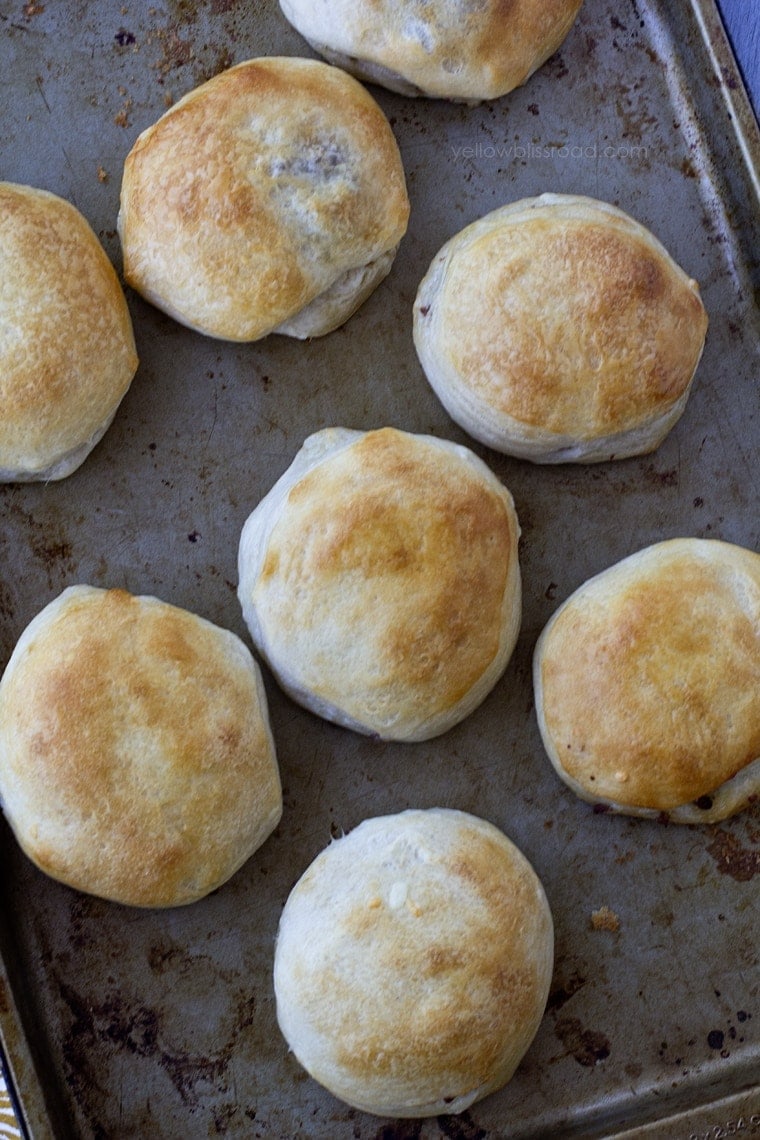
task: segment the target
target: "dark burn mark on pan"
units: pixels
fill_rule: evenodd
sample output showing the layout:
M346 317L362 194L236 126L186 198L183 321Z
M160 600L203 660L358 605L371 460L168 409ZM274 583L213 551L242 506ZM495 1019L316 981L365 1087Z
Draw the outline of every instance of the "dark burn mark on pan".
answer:
M399 1120L401 1121L391 1122L383 1125L375 1135L374 1140L418 1140L422 1132L422 1122L417 1120Z
M436 1120L440 1135L451 1140L485 1140L487 1132L473 1121L469 1113L465 1112L457 1115L439 1115ZM415 1119L391 1121L383 1124L373 1138L373 1140L419 1140L422 1134L424 1121Z
M70 1011L72 1021L62 1040L62 1050L68 1083L73 1097L83 1105L102 1093L98 1088L97 1074L92 1069L94 1057L102 1064L104 1056L124 1053L148 1059L165 1071L184 1103L194 1108L202 1103L209 1085L218 1089L224 1084L226 1073L236 1051L241 1034L248 1031L253 1021L255 998L248 994L239 1002L232 1030L223 1046L209 1056L166 1048L163 1039L160 1007L155 1008L135 1002L117 990L97 1003L80 994L65 981L59 980L61 998Z
M4 619L13 620L15 615L15 608L12 596L6 584L0 580L0 616Z
M69 577L76 573L78 565L74 557L72 545L57 519L38 519L30 512L24 509L20 502L10 499L7 503L7 515L19 526L19 532L25 530L30 552L34 560L45 569L49 588L53 589L57 579Z
M560 981L551 990L547 1003L547 1012L556 1012L570 1000L586 983L586 980L577 970L564 981Z
M712 840L707 847L707 852L714 860L719 872L730 876L739 882L749 882L760 870L760 850L743 847L737 838L732 833L720 828L715 830Z
M563 1056L572 1055L577 1062L585 1067L592 1067L604 1060L610 1055L611 1049L610 1042L603 1033L583 1028L582 1024L578 1018L562 1018L555 1023L555 1033L565 1048L566 1052Z
M555 79L564 79L569 73L569 69L564 60L562 53L558 51L547 62L544 66L546 72Z
M673 468L663 471L658 471L653 464L649 464L644 469L642 473L648 481L657 486L671 487L679 485L679 472L677 468Z
M487 1132L472 1120L468 1112L453 1116L438 1116L437 1121L441 1134L451 1140L485 1140Z
M730 1057L732 1043L742 1044L746 1041L741 1031L729 1020L727 1029L714 1028L707 1033L706 1042L709 1048L720 1055L724 1059ZM752 1017L744 1009L736 1012L736 1018L740 1025Z

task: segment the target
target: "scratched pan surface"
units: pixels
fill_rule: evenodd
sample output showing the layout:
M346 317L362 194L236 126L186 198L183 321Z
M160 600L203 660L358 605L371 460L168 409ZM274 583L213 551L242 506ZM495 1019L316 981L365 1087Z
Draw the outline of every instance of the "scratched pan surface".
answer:
M759 549L758 458L757 152L741 89L711 4L589 0L562 50L523 89L492 105L472 109L375 93L393 123L405 162L413 208L410 228L390 277L345 328L309 345L274 337L253 346L229 346L189 332L129 294L142 365L111 429L80 471L61 484L0 488L0 654L3 666L26 623L67 585L80 581L159 595L247 636L235 597L237 541L244 519L313 430L335 424L366 429L387 424L468 442L430 393L412 349L411 308L417 284L438 246L462 226L503 202L548 190L589 194L614 202L648 224L700 285L712 322L687 414L654 456L589 468L538 469L472 445L513 491L523 529L524 621L516 653L500 685L469 720L432 743L409 746L379 744L328 725L292 705L266 677L285 791L284 818L276 833L223 890L190 908L153 913L109 905L50 882L27 863L2 823L1 1018L10 1065L33 1137L152 1137L472 1138L636 1134L680 1136L760 1126L760 1002L758 990L760 811L756 808L718 826L684 828L596 814L559 784L542 752L532 707L530 659L537 634L556 606L587 577L651 541L678 535L710 536ZM492 819L524 849L546 886L556 923L556 964L551 999L538 1036L511 1084L459 1118L389 1123L349 1110L309 1080L288 1053L274 1018L270 963L279 913L293 882L330 839L368 816L432 804L454 806ZM120 269L115 223L122 163L137 134L183 93L229 64L260 54L311 54L271 1L28 3L0 2L0 178L44 186L81 208ZM606 905L618 916L618 930L593 929L591 913Z

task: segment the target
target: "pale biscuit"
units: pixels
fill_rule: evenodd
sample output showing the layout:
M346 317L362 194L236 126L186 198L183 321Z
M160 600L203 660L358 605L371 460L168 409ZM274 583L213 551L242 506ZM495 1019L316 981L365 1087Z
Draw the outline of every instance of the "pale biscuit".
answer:
M273 968L278 1024L296 1057L313 1078L351 1106L382 1116L419 1117L458 1113L507 1083L536 1035L545 1008L553 966L553 923L543 886L527 859L501 831L488 822L457 810L427 809L367 820L324 850L300 878L286 902L279 925Z

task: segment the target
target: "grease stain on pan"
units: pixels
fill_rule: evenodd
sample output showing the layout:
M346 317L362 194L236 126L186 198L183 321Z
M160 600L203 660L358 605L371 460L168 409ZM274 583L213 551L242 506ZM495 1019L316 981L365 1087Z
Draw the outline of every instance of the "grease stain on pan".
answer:
M13 492L16 488L6 488L7 518L11 520L18 533L17 541L21 541L24 533L32 560L45 570L49 589L53 589L58 582L67 580L77 573L78 565L71 542L64 529L64 517L52 515L36 517L31 510L26 510L19 499ZM74 519L78 524L82 519Z
M722 828L716 828L711 841L706 848L707 852L713 859L719 872L730 876L739 882L749 882L760 870L760 849L743 846L735 835Z
M438 1116L437 1121L441 1134L451 1140L486 1140L487 1132L472 1120L469 1113L465 1112L456 1116Z
M133 1001L117 989L95 1004L67 983L59 980L61 997L70 1011L72 1022L62 1041L69 1085L80 1105L85 1106L98 1094L98 1080L91 1070L93 1056L129 1054L147 1059L162 1069L171 1081L184 1104L196 1109L207 1100L209 1087L222 1090L226 1087L229 1066L239 1047L240 1034L249 1031L253 1019L255 999L251 994L240 1002L226 1039L214 1053L203 1054L172 1047L166 1036L161 1009Z
M401 1120L383 1124L372 1140L419 1140L422 1134L422 1121L418 1120Z
M564 981L559 981L553 987L550 993L547 1004L547 1012L556 1012L566 1004L586 983L586 978L576 971Z
M565 1053L551 1060L559 1060L571 1054L577 1062L585 1067L592 1067L606 1059L611 1054L611 1045L607 1037L601 1032L584 1028L579 1018L561 1018L556 1021L554 1032L565 1048Z

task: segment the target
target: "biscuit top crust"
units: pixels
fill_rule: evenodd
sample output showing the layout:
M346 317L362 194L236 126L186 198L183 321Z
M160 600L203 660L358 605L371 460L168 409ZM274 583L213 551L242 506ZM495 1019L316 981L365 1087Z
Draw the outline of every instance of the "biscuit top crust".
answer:
M347 271L362 266L395 247L405 232L409 209L401 158L387 118L361 84L338 69L316 60L274 57L240 63L193 90L139 136L125 163L119 220L126 280L148 299L185 324L220 338L243 341L263 336L312 301Z
M229 877L274 828L281 811L279 779L260 677L248 650L238 638L191 613L152 598L136 597L123 591L79 586L70 588L38 615L20 638L0 686L0 787L4 810L22 847L43 871L83 891L137 906L177 905L200 897Z
M457 1100L467 1103L509 1079L534 1035L544 1010L553 960L553 924L542 886L529 862L495 826L459 811L432 808L367 820L321 853L292 890L281 919L275 962L275 985L280 1023L296 1055L314 1076L349 1101L376 1113L402 1109L406 1115L458 1110Z
M338 706L359 721L389 726L396 721L423 722L460 701L498 654L513 601L519 528L509 492L489 473L433 440L387 428L371 432L316 466L293 486L269 537L252 598L265 649L274 649L292 684Z
M631 806L665 810L706 797L760 756L760 555L717 541L678 538L645 549L583 585L553 616L538 644L536 662L543 729L552 759L588 797Z
M645 228L614 208L581 197L546 195L497 210L467 228L445 245L431 270L440 284L434 292L421 291L424 316L416 312L417 330L428 338L429 352L444 360L456 385L474 394L482 406L510 416L521 424L579 440L616 435L657 419L686 392L702 352L708 321L696 286Z
M33 475L48 469L84 444L108 422L131 382L138 363L130 316L117 274L86 219L69 202L44 190L0 181L0 465L0 472Z
M581 7L581 0L462 0L329 0L281 0L282 11L307 40L320 50L327 49L350 70L356 63L378 67L378 81L398 90L438 97L475 101L497 98L523 83L558 48L567 35Z

